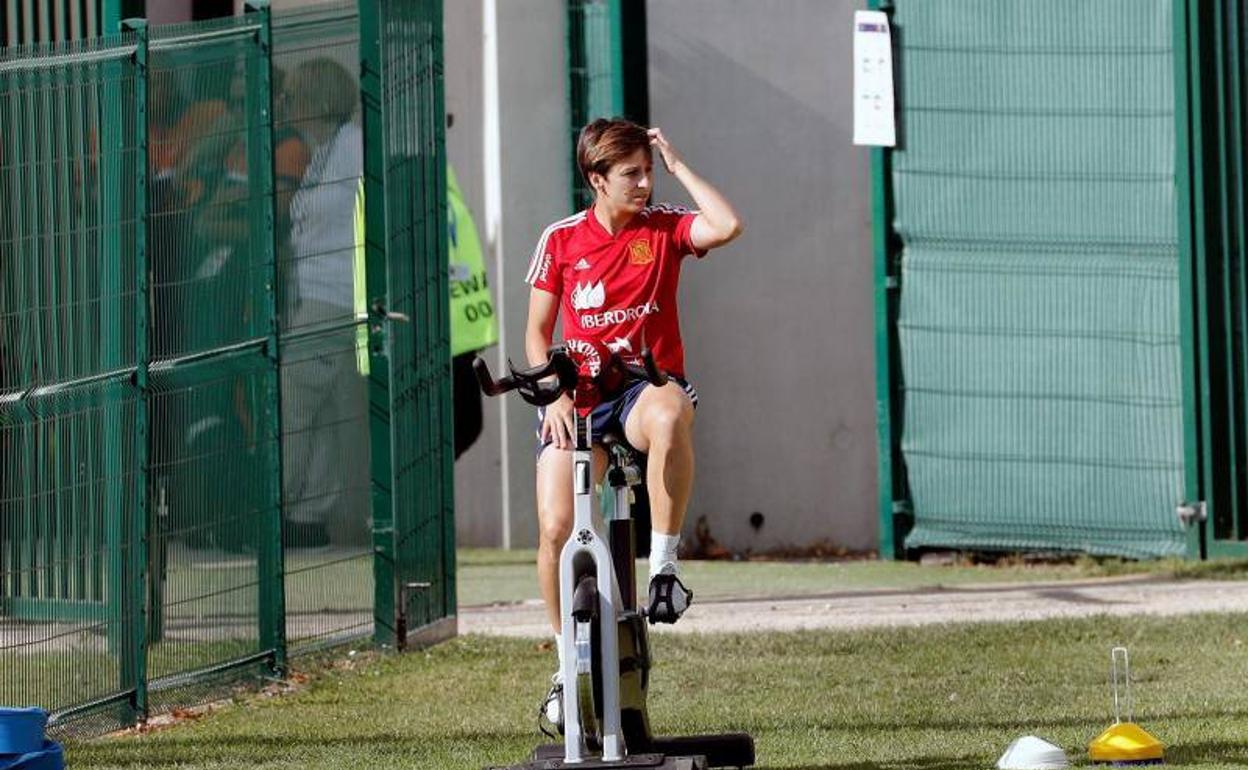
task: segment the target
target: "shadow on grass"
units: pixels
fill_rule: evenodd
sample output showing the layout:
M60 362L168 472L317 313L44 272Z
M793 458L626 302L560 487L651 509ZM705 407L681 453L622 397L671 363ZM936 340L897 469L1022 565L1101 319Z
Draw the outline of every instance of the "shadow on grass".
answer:
M411 736L380 734L347 737L269 736L216 736L137 738L127 737L71 744L66 749L75 767L107 766L112 767L191 767L206 764L246 767L275 760L286 760L296 753L310 761L317 761L316 753L331 755L343 752L378 758L390 756L416 758L449 746L480 745L488 748L488 753L494 753L511 741L530 742L527 736L510 732L459 731L445 735L436 743L414 732ZM525 754L531 750L530 746L521 750Z
M1047 728L1090 727L1098 731L1105 726L1097 719L1084 716L1045 718L1021 720L1014 718L997 720L969 718L955 719L900 717L895 720L864 720L851 715L842 719L805 719L793 718L785 722L784 727L789 729L805 727L836 731L850 731L864 733L883 733L901 730L926 730L959 731L969 729L997 729L1012 731L1021 728L1039 730ZM1248 708L1150 712L1142 717L1151 723L1174 720L1248 719ZM771 724L743 722L736 725L736 729L761 732L771 728Z
M846 762L831 762L826 764L780 765L758 765L757 770L844 770L951 770L970 767L980 769L993 764L990 760L986 765L983 756L965 755L945 757L938 756L879 762L868 761ZM1189 766L1206 764L1248 766L1248 738L1242 741L1214 741L1176 744L1166 748L1165 761L1167 765L1180 765ZM1094 765L1091 767L1110 767L1107 765ZM1071 757L1079 765L1078 757Z
M268 737L233 738L227 746L212 738L181 738L169 740L114 741L81 745L73 753L86 753L89 765L174 767L200 763L224 764L286 758L296 751L310 761L318 750L333 753L344 750L383 757L388 755L414 757L417 747L430 747L417 736L374 735L348 738L291 738ZM985 767L984 757L977 755L932 756L886 761L831 761L821 764L759 764L758 770L940 770ZM1210 764L1248 766L1248 739L1241 741L1214 741L1178 744L1166 748L1166 763L1174 765L1195 765ZM526 737L499 733L446 736L447 741L493 742L488 754L499 754L499 741L527 741ZM527 748L520 753L527 756Z
M924 757L889 761L830 762L825 764L780 765L760 764L755 766L755 770L961 770L968 767L977 770L992 766L993 761L978 755ZM1176 765L1195 765L1208 764L1248 766L1248 743L1210 742L1173 747L1166 752L1166 763ZM1092 767L1109 767L1098 765Z
M757 765L757 770L832 770L951 770L963 768L974 768L981 770L985 766L984 757L968 755L955 757L928 757L880 762L863 761L855 762L834 762L826 764L790 766L786 765Z
M1184 743L1167 746L1165 757L1167 764L1194 764L1213 763L1248 766L1248 737L1241 741L1213 741L1193 743Z

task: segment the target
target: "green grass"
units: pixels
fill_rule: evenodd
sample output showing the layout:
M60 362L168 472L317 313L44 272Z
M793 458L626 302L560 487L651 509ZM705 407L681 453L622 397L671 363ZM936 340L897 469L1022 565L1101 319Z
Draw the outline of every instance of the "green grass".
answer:
M657 661L651 694L652 718L664 734L745 730L755 735L761 767L797 770L990 768L1010 740L1029 732L1065 746L1074 760L1086 764L1085 744L1112 721L1107 675L1110 646L1129 645L1136 679L1137 720L1166 743L1170 766L1230 769L1248 763L1248 703L1242 688L1248 669L1248 614L1191 616L1180 619L1089 619L852 632L705 636L665 635L655 640ZM522 760L537 741L533 711L551 667L552 653L532 641L468 637L408 656L357 656L354 662L317 675L306 689L283 697L249 696L200 720L156 733L71 743L68 756L78 770L114 768L427 768L465 770Z
M119 665L116 657L101 650L71 649L66 651L24 655L9 654L0 673L0 705L37 705L52 710L73 706L115 693L118 689ZM196 671L210 666L244 657L257 651L258 643L241 639L212 642L160 642L149 648L148 675L154 677ZM103 644L102 638L95 646Z
M1248 559L1201 562L1174 560L1139 562L1084 557L1061 563L1024 564L1016 560L1004 560L996 565L963 563L946 566L925 566L917 563L870 560L838 561L681 561L688 585L693 586L700 599L750 598L817 595L849 590L880 589L918 589L975 584L1072 581L1131 575L1185 578L1248 579ZM507 551L483 549L463 549L459 550L458 595L461 606L516 602L538 599L534 550ZM640 560L636 569L641 577L646 574L646 563Z

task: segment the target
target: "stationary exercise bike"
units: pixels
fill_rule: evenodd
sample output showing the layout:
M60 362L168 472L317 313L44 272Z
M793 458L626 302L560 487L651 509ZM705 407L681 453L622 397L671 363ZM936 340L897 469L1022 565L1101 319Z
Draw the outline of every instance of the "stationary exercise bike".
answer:
M607 541L593 528L594 493L591 412L595 406L640 379L662 387L668 380L657 368L648 350L642 352L642 366L627 364L614 354L604 358L590 345L573 341L550 349L547 363L522 371L509 364L510 373L496 382L482 358L474 360L474 370L484 393L492 397L515 390L529 403L546 407L567 392L576 406L573 464L574 526L560 556L561 638L564 690L564 743L538 746L529 762L506 770L553 770L573 766L580 768L652 768L660 770L700 770L713 767L747 767L755 763L753 738L743 733L658 739L651 732L646 703L651 663L646 620L637 607L633 523L628 514L632 488L643 479L635 453L622 436L608 434L599 440L607 449L609 464L605 479L615 494Z

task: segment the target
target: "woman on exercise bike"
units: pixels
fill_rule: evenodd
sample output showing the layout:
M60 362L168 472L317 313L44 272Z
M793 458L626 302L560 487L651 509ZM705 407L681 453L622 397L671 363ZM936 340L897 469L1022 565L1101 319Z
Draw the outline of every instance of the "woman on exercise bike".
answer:
M681 264L685 255L705 256L708 250L733 241L742 231L742 222L725 197L686 165L658 128L647 129L624 119L598 119L582 129L577 146L577 165L596 195L591 207L546 227L533 254L526 280L532 286L526 333L526 353L530 366L546 362L556 323L562 313L564 337L607 349L630 362L647 346L659 368L672 377L663 388L638 380L593 408L592 435L616 432L648 457L647 476L652 522L647 613L652 622L674 623L686 609L692 596L680 581L676 554L693 480L692 422L698 394L686 379L676 300ZM538 577L558 648L560 648L559 554L573 527L571 450L574 444L574 405L567 395L538 412L540 421L536 484L539 525ZM653 182L653 148L658 150L667 171L682 183L700 210L662 204L648 206ZM547 720L562 726L562 682L557 672L543 707ZM600 476L606 462L602 448L595 446L595 467Z

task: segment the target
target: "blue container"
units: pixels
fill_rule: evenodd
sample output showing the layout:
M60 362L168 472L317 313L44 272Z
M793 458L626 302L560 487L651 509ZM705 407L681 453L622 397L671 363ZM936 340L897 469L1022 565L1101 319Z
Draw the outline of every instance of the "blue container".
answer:
M52 741L44 741L38 751L31 752L19 755L8 755L0 754L0 770L64 770L64 760L62 746Z
M47 712L39 708L16 708L0 707L0 755L22 755L41 751L44 746L44 732L48 717Z

